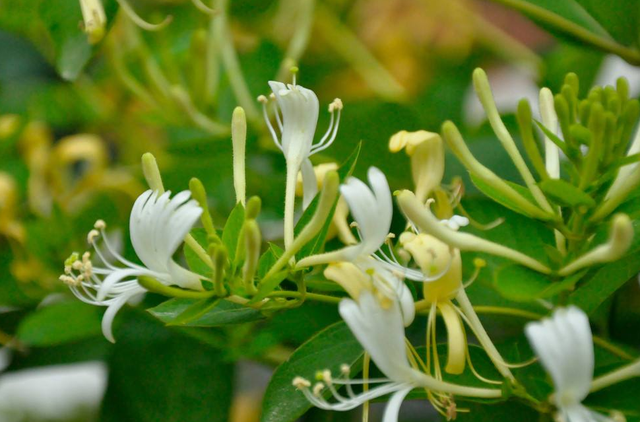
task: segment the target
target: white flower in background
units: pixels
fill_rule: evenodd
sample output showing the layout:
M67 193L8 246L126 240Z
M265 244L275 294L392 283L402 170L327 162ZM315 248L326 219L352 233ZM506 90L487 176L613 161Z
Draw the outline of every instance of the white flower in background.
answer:
M263 114L269 130L275 143L285 156L287 168L287 175L285 199L284 232L285 248L289 247L293 241L295 191L297 176L301 169L306 169L303 173L303 186L308 187L314 187L316 183L314 172L308 170L313 168L309 160L310 156L327 148L333 143L337 136L341 112L343 105L340 99L335 99L328 107L331 117L329 128L323 137L314 144L314 139L319 111L319 104L317 96L314 92L295 83L295 68L294 73L294 83L286 86L283 82L269 81L277 106L275 112L276 122L282 137L279 137L271 123L267 110L268 99L264 95L257 98L263 105Z
M166 285L175 285L186 289L202 290L201 276L182 267L173 260L173 255L202 213L201 209L195 200L190 200L190 191L182 191L170 199L170 191L163 194L149 190L138 197L131 212L130 221L130 236L133 247L143 265L136 264L124 258L110 243L105 233L106 224L102 220L98 221L88 235L88 242L93 246L102 266L92 264L90 252L85 252L81 259L76 252L65 262L65 273L60 279L70 286L72 292L81 300L89 304L109 307L103 316L102 329L105 337L113 343L112 323L117 312L127 301L144 293L146 290L138 284L137 278L141 276L151 277ZM106 253L116 259L121 266L112 265L106 255L96 243L98 237L102 237Z
M559 415L564 422L582 422L605 421L610 419L586 408L581 402L587 397L590 390L593 376L594 362L594 354L592 336L588 318L584 312L576 307L572 306L567 308L556 309L551 318L546 318L540 321L527 324L525 332L532 346L543 366L552 378L555 389L553 400L559 411Z

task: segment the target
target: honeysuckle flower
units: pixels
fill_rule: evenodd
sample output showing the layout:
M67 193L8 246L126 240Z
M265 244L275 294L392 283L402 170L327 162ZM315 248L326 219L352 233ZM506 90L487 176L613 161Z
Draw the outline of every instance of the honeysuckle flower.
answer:
M389 148L391 152L397 152L404 149L411 158L411 165L413 181L415 186L415 194L422 202L426 201L432 190L440 185L444 174L444 168L445 162L443 141L439 134L422 130L414 132L410 132L403 130L393 135L390 139L389 144Z
M389 233L393 213L391 193L385 175L378 169L372 166L368 172L368 179L371 187L367 186L363 181L353 177L349 178L346 183L340 186L340 191L349 206L351 213L356 221L360 237L360 242L356 244L347 246L338 250L305 258L299 262L299 266L308 266L343 261L354 261L359 257L366 257L375 253L384 243Z
M267 110L268 99L262 95L258 99L263 105L263 111L264 117L275 144L284 154L287 167L287 177L285 199L285 218L284 223L285 247L289 247L293 241L293 218L296 182L298 173L310 156L329 147L336 140L343 105L340 99L335 99L328 107L331 118L328 130L322 138L314 144L314 139L319 111L319 103L316 94L311 90L296 84L294 71L294 83L286 85L280 82L274 81L269 82L277 106L275 112L276 122L282 137L278 136L269 118ZM305 181L305 176L312 176L313 172L303 172L303 186L313 186L315 182L309 180ZM312 165L307 161L307 168Z
M88 242L93 248L102 264L92 262L90 252L85 252L81 257L75 252L65 263L65 274L60 277L79 299L89 304L108 307L102 321L102 330L106 338L113 343L112 323L116 314L123 305L133 298L143 294L146 290L138 284L137 278L141 276L151 277L166 285L175 285L185 289L204 290L200 281L203 277L182 267L173 260L173 255L200 216L202 211L195 200L190 200L190 191L179 192L170 200L170 191L160 195L157 191L148 190L138 197L132 209L130 219L130 235L132 246L143 265L136 264L123 257L110 243L105 233L106 224L101 220L97 221L93 229L88 233ZM113 257L121 267L110 263L106 253ZM103 240L105 253L96 242L100 236Z
M590 410L581 403L589 393L593 376L594 364L594 352L592 335L587 315L576 306L557 309L550 318L546 318L538 322L530 322L525 328L526 335L531 345L543 366L552 378L555 389L552 400L557 407L560 418L564 422L582 422L603 421L610 420L602 415Z
M356 300L344 299L340 302L339 309L340 314L363 347L370 355L372 360L387 378L361 380L349 378L349 366L343 365L341 369L342 375L334 379L329 371L322 371L322 381L312 387L308 380L297 376L293 381L293 385L302 391L308 400L317 407L327 410L347 411L356 408L365 402L388 394L392 395L384 414L383 422L397 422L399 409L405 397L413 388L424 388L428 390L430 399L436 408L444 414L456 404L451 400L444 402L435 398L431 391L443 392L451 394L469 395L488 397L501 395L498 390L462 387L438 380L416 369L409 361L409 351L405 340L403 312L399 301L378 295L373 291L363 287ZM365 384L377 385L371 390L356 394L351 386ZM337 401L330 402L324 398L323 394L327 389ZM337 387L346 386L346 396L340 393Z

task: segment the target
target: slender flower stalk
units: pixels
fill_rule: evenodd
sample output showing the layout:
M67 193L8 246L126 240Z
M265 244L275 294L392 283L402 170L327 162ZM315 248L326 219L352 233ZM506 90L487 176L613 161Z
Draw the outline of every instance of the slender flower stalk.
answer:
M133 247L142 265L131 262L118 253L105 234L106 224L101 220L97 221L94 228L88 235L88 243L92 246L101 264L92 262L90 252L85 252L80 260L78 253L74 253L65 263L65 274L60 277L79 299L89 304L108 307L102 321L103 334L109 341L115 342L112 331L113 319L120 308L131 299L147 291L139 285L137 278L143 276L151 277L168 286L174 285L187 289L199 291L204 290L200 281L203 277L180 266L173 260L173 256L194 224L200 217L202 210L194 200L190 200L190 191L182 191L170 199L170 191L162 194L148 189L137 199L131 212L130 223L130 236ZM98 238L102 238L105 251L97 244ZM119 265L112 264L109 257L113 257Z
M635 377L640 377L640 359L636 359L635 361L594 379L591 385L591 392L598 391L611 385L613 385Z
M552 400L558 409L558 414L564 422L582 422L603 421L608 420L604 416L590 410L581 403L587 396L591 387L594 365L594 352L591 331L587 315L577 307L573 307L557 309L550 318L546 318L538 322L530 322L525 328L525 332L542 365L552 378L555 388Z
M314 92L295 83L295 74L298 70L294 68L294 79L293 84L286 85L280 82L273 81L269 82L276 103L275 115L278 128L282 136L279 137L270 120L267 108L269 101L265 96L261 96L257 99L263 104L263 111L264 117L275 144L283 152L286 161L287 171L285 197L284 232L285 248L289 248L293 242L294 228L295 189L298 175L305 161L312 155L329 147L336 140L343 102L336 98L329 106L331 118L328 130L318 142L313 143L317 124L319 109L319 102Z

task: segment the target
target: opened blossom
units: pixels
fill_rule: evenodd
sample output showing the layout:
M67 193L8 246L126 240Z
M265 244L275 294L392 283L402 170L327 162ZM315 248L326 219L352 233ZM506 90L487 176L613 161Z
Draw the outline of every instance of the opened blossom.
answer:
M102 331L106 338L114 343L112 324L115 316L125 303L146 292L136 279L141 276L151 277L165 285L174 285L185 289L202 290L201 276L186 269L175 262L172 257L203 212L195 200L190 200L190 191L182 191L170 199L170 192L160 193L156 191L148 190L138 197L134 204L130 218L130 236L133 247L142 265L131 262L122 256L110 242L105 233L106 224L100 219L88 236L88 241L100 260L100 264L93 263L90 252L85 252L81 257L74 253L65 263L65 274L60 277L79 299L89 304L107 307L102 323ZM98 238L102 238L105 251L97 244ZM115 264L110 262L113 257Z
M604 416L589 409L581 403L589 393L593 377L594 363L594 352L592 335L587 315L576 306L557 309L550 318L546 318L540 321L527 324L525 332L531 345L543 366L552 378L555 389L552 400L558 409L558 415L563 422L582 422L605 421L610 420Z
M290 246L293 241L294 212L295 190L298 173L303 169L303 186L308 189L316 187L315 173L308 157L327 148L336 140L343 105L339 99L335 99L328 107L331 117L328 130L320 140L314 143L319 111L319 100L313 91L296 84L294 74L294 84L287 84L275 81L268 82L276 102L275 117L280 136L272 124L268 114L267 106L269 102L266 96L261 96L257 99L263 104L263 113L268 128L277 147L283 152L287 167L287 175L285 200L284 238L286 247Z

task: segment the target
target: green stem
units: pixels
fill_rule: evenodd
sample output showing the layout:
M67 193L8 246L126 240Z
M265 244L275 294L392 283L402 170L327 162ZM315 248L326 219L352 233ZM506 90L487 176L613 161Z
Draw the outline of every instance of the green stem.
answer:
M552 12L527 1L521 0L493 0L494 2L499 3L519 11L535 19L543 22L583 42L591 45L605 52L609 52L617 55L633 65L640 65L640 51L619 44L612 39L603 37L593 33L587 29Z

